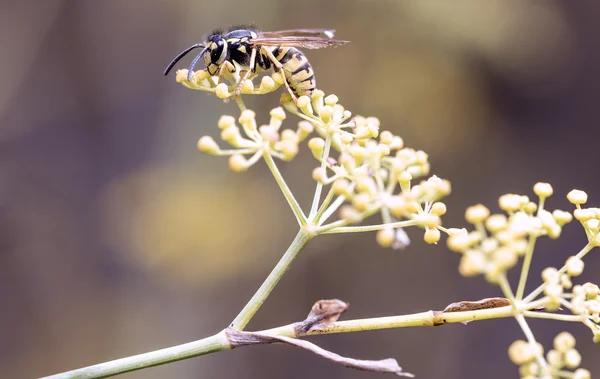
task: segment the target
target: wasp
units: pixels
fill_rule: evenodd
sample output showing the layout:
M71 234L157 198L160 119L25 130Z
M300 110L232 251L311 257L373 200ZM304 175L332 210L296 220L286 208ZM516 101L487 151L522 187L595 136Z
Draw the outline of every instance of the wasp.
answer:
M219 83L225 73L239 73L241 78L234 92L236 96L240 94L242 83L252 75L262 70L268 70L272 68L280 72L284 78L285 87L295 101L300 96L306 95L310 97L315 89L316 82L313 69L307 58L298 48L317 49L345 45L348 41L334 40L334 29L299 29L270 32L262 32L252 26L236 26L225 30L219 29L212 32L205 38L204 42L195 44L187 48L174 58L165 70L164 75L168 74L178 61L194 49L201 48L201 52L193 59L189 67L188 76L189 82L195 67L203 57L208 73L212 76L218 75Z

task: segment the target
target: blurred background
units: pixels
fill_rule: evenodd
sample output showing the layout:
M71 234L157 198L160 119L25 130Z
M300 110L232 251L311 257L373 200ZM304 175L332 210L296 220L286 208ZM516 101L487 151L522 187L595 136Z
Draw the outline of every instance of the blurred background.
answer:
M535 181L552 182L556 195L548 202L551 208L571 209L564 196L572 188L587 190L592 204L599 204L600 47L599 2L475 0L446 1L338 0L168 1L164 0L12 1L0 4L0 220L0 377L32 378L186 342L215 333L230 322L266 276L296 234L297 226L267 168L261 163L242 175L229 172L226 160L198 153L195 140L202 135L218 136L216 122L221 114L238 115L237 107L200 92L189 91L161 74L171 58L216 27L254 22L264 30L335 27L338 37L352 42L342 48L306 52L316 71L318 87L339 96L341 103L355 114L379 116L383 127L401 135L408 146L429 152L433 173L452 181L445 226L464 227L464 208L479 201L497 210L497 197L508 192L529 194ZM303 319L316 299L339 298L352 304L344 318L374 317L441 309L453 302L501 295L481 278L469 279L457 275L458 255L449 252L443 243L431 247L422 242L422 230L407 230L414 242L402 252L379 248L372 234L325 236L312 241L248 327L255 331ZM396 357L403 368L423 378L517 378L517 368L508 360L507 347L522 335L514 320L495 320L470 324L322 336L311 340L342 355L368 359ZM382 375L349 370L293 348L275 345L240 349L127 374L123 378L378 378ZM585 244L582 228L573 222L558 241L540 240L529 287L538 286L541 268L560 265ZM598 350L587 327L534 319L530 325L548 350L556 333L567 329L577 337L584 366L599 376ZM309 175L315 163L305 148L293 163L279 165L302 205L309 206L314 184ZM278 102L279 93L246 99L261 121ZM600 258L592 252L582 281L599 279ZM287 126L298 122L290 115Z

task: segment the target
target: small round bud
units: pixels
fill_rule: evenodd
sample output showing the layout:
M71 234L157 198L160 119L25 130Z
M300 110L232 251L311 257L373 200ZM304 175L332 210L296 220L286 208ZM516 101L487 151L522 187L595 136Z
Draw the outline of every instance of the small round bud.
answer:
M561 352L557 350L550 350L547 354L546 358L549 364L554 368L559 369L563 367L564 365L563 356Z
M486 268L487 260L485 256L481 251L477 250L468 250L462 257L460 261L459 268L459 273L463 276L470 277L482 274Z
M465 217L468 222L472 224L476 224L482 222L489 217L490 212L488 208L483 205L479 204L478 205L472 206L468 208L465 214Z
M222 130L234 125L235 125L235 118L232 116L224 115L222 116L221 116L218 122L218 128Z
M282 121L286 118L286 114L282 107L276 107L270 111L270 116L277 119Z
M571 369L577 368L581 363L582 358L580 354L577 350L573 349L568 349L564 354L564 358L565 366Z
M332 188L335 194L339 195L343 195L347 193L350 184L348 180L343 178L334 181Z
M394 136L391 143L390 144L390 148L397 150L401 149L404 147L404 143L402 138L398 136Z
M533 350L531 345L525 341L521 340L517 340L511 344L508 350L509 357L514 364L521 365L527 363L531 361L535 358L535 354L533 354Z
M304 140L306 138L313 132L314 129L313 124L307 121L300 121L298 124L298 129L297 133L300 141Z
M285 82L285 78L278 72L274 72L271 76L272 80L279 85L283 85Z
M387 201L387 205L391 212L394 217L399 218L403 216L407 211L406 200L401 196L391 196Z
M216 96L222 99L228 98L230 95L228 87L225 83L219 83L215 88L215 92Z
M491 215L486 221L486 228L492 233L497 233L507 228L508 224L508 221L505 215L501 214L494 214L496 215Z
M573 374L572 379L591 379L591 374L588 370L579 368L581 369L577 369Z
M296 104L302 111L304 114L309 115L313 115L313 110L311 104L311 99L307 96L300 96L297 101Z
M312 178L316 181L320 183L323 183L327 178L326 169L323 167L318 167L314 169L312 173Z
M290 129L286 129L281 132L281 139L285 141L294 141L292 142L297 143L300 141L296 132Z
M380 142L387 145L391 145L393 141L393 137L394 137L392 133L388 131L382 131L380 134L379 139L380 137Z
M187 82L188 74L189 70L187 69L180 69L176 71L176 82L178 83Z
M524 205L522 202L521 196L512 194L502 195L499 199L499 205L501 209L507 212L513 212L519 210L522 205Z
M254 86L253 82L249 79L246 79L242 84L241 89L241 93L246 94L252 94L254 91Z
M390 247L393 243L395 239L395 234L394 229L390 228L384 228L386 229L379 230L376 235L376 240L378 244L382 247L386 248Z
M539 197L542 198L546 198L552 195L553 194L553 190L552 186L548 183L545 183L539 182L535 184L533 189L535 194Z
M347 205L345 205L340 208L340 219L347 221L350 223L357 223L361 221L362 219L360 212L359 212L351 206Z
M275 82L273 78L269 76L263 76L259 88L259 92L264 93L271 91L275 86Z
M248 168L248 163L245 157L239 154L233 154L229 159L229 166L232 171L237 173L246 171Z
M360 193L358 194L352 198L352 204L357 211L362 212L366 210L371 201L371 197L369 194L365 193Z
M574 217L578 220L584 222L589 220L595 218L595 212L591 209L576 209L573 213Z
M323 152L325 146L325 142L322 138L318 137L314 137L314 138L309 139L308 146L312 153L315 158L320 159Z
M447 245L450 250L456 252L463 252L468 249L471 244L471 240L468 235L460 234L455 235L451 235L447 240Z
M338 100L339 100L337 96L333 94L332 94L324 98L324 100L326 105L331 106L333 106L337 104Z
M523 209L526 213L531 214L535 213L538 207L536 203L532 202L528 202L524 207Z
M211 155L218 155L219 151L220 151L219 147L212 137L208 136L203 136L198 140L197 145L198 149L202 152Z
M573 215L572 217L571 213L560 210L555 210L551 213L558 225L562 226L572 221Z
M589 230L598 230L600 226L600 220L596 219L590 219L585 222L585 228Z
M238 127L236 126L231 126L221 131L221 139L231 144L235 144L235 141L239 139L240 137L240 132Z
M431 208L431 213L436 214L434 215L440 216L444 215L447 211L447 209L446 205L442 202L437 202L433 204Z
M542 275L541 275L544 282L549 283L554 283L558 282L559 278L557 269L553 267L548 267L542 271Z
M567 273L571 276L577 276L581 275L584 269L584 261L579 258L575 256L572 256L567 259L566 263Z
M554 346L554 347L557 351L564 352L575 347L576 340L575 339L570 333L566 332L561 332L555 337L553 342Z
M350 147L349 152L353 157L360 160L364 159L367 155L367 149L357 144L355 144Z
M567 195L567 200L573 204L579 205L584 204L587 202L588 197L586 192L579 190L571 190Z
M308 106L311 102L310 98L307 96L300 96L297 101L297 103L296 103L299 108L303 108Z
M547 285L544 287L544 292L548 297L558 299L563 295L563 288L560 284L556 283L552 283Z
M435 244L440 241L441 235L439 229L435 228L427 228L424 234L424 241L429 244Z
M343 132L339 134L341 142L346 145L350 144L354 139L354 137L349 133Z
M270 125L263 125L258 128L259 132L263 141L267 142L272 143L279 141L280 137L278 132L274 126ZM252 130L254 126L255 125L251 125L250 130Z
M283 156L283 160L288 161L288 162L294 159L298 153L299 149L298 150L298 145L296 142L289 140L284 140L280 143L278 151L279 150L282 154Z
M388 145L382 144L378 144L377 149L380 155L383 156L388 156L390 153L390 149Z
M334 111L333 107L327 105L323 107L322 107L319 112L319 115L323 122L328 123L330 120L334 113Z
M398 181L403 191L409 191L410 189L410 183L412 179L412 175L408 172L406 171L402 171L398 176Z
M506 270L513 267L518 262L518 256L511 248L501 247L493 252L493 260L495 265L500 269L505 271Z

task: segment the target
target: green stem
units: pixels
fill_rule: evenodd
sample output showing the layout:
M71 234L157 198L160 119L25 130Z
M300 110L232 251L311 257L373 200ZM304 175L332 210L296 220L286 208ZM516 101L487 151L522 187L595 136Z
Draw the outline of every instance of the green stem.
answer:
M302 227L307 224L307 219L302 210L282 176L275 163L273 159L268 152L264 152L263 157L271 172L282 191L284 196L286 199L295 216L300 227Z
M328 225L321 227L323 229L317 228L316 231L320 234L326 234L349 233L368 232L372 231L376 231L388 228L398 228L419 225L419 222L414 220L407 220L395 222L375 225L357 226L344 226L327 229L325 229Z
M536 241L538 236L530 236L525 256L523 263L520 277L517 289L516 296L516 300L519 301L523 298L531 263Z
M529 326L523 314L518 314L514 317L521 328L531 346L535 346L537 342L532 331ZM542 372L540 373L544 374L548 374L550 369L547 362L543 356L543 355L536 357L537 362Z
M314 222L317 214L320 199L323 186L323 183L317 181L317 183L310 212L308 217L310 222ZM326 169L326 161L329 156L331 145L331 136L328 135L325 141L325 145L321 157L321 169Z
M215 335L193 342L107 362L46 377L41 379L85 379L103 378L198 356L232 349L225 330ZM434 326L452 323L463 323L480 320L510 317L514 316L514 310L509 306L504 307L458 312L438 312L430 311L412 314L332 322L324 327L309 331L302 335L334 334L407 327ZM258 333L288 337L299 337L296 332L297 323L293 323L275 328L261 331Z
M330 188L327 195L316 214L314 218L313 223L315 225L319 225L323 216L323 215L329 208L329 206L335 195L333 189L334 188Z
M547 312L529 311L524 311L523 314L526 317L530 318L549 319L571 322L582 322L583 318L578 315L571 315L552 313Z
M283 276L288 270L299 253L316 234L302 228L293 241L286 252L257 291L246 305L233 321L230 326L235 329L239 330L243 330L244 328L256 313L277 284Z
M212 353L231 349L228 338L223 331L213 336L196 341L159 350L102 363L58 374L45 377L40 379L63 379L104 378L142 369Z

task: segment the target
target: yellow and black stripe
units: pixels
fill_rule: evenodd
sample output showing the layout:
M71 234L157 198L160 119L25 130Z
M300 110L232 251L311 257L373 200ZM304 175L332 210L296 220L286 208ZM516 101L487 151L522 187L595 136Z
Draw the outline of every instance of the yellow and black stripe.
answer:
M293 47L275 47L272 51L272 53L278 61L282 64L285 77L290 87L296 96L311 96L316 87L316 83L312 67L308 60L302 52Z

